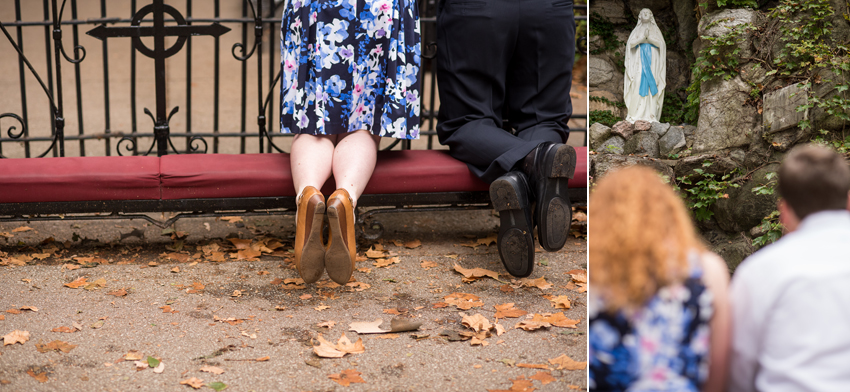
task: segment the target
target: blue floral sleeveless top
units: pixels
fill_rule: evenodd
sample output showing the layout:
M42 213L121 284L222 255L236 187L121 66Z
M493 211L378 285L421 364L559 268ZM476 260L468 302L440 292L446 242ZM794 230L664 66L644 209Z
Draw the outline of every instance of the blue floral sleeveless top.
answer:
M661 288L642 309L635 313L628 315L621 311L614 314L605 311L605 304L602 299L592 293L589 298L589 390L611 391L698 391L708 375L708 356L710 344L709 322L713 312L713 297L702 281L702 273L697 255L693 255L689 277L682 283Z

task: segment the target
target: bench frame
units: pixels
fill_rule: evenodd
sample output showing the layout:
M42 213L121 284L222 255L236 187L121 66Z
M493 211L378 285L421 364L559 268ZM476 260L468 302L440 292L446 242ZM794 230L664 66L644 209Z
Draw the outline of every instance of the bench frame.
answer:
M10 139L0 139L0 167L3 160L3 143L19 142L25 145L26 157L31 159L30 142L51 142L46 151L31 153L40 158L49 155L65 157L65 141L81 143L81 155L85 155L84 140L106 138L106 155L129 153L133 155L148 155L156 148L156 155L206 153L209 146L204 137L213 138L213 153L217 152L219 138L240 138L244 155L246 140L257 138L260 153L284 152L274 142L275 138L287 136L268 131L267 122L274 123L274 97L279 90L275 88L280 76L274 77L274 61L263 61L263 38L275 39L280 21L274 15L280 4L276 4L271 10L263 10L262 1L234 0L243 4L243 18L194 18L189 8L187 18L161 0L148 0L153 3L139 11L132 19L108 18L62 21L65 2L59 8L57 0L50 0L53 20L0 22L0 28L16 51L21 72L22 100L25 108L27 100L24 90L24 64L37 80L48 99L52 117L51 136L30 136L26 114L0 113L0 118L7 118L20 123L20 130L13 126L6 133ZM76 69L77 110L81 113L80 64L85 58L85 48L75 45L72 59L65 51L62 38L62 26L71 26L73 41L78 42L78 27L89 28L88 34L104 41L126 39L112 33L107 25L124 24L150 17L165 16L164 22L177 22L181 27L190 21L195 29L204 28L203 35L218 37L230 30L218 23L240 23L243 30L242 41L231 49L234 59L242 63L243 113L245 103L245 74L249 60L256 60L258 95L255 133L247 133L245 112L241 132L191 132L191 101L187 99L187 130L182 133L171 132L169 122L179 107L168 110L164 70L157 72L155 115L145 108L153 123L152 132L136 132L135 113L132 133L114 133L107 129L96 135L65 134L62 70L63 59ZM295 214L295 197L287 196L162 200L62 201L50 202L0 203L0 222L44 220L142 219L161 227L168 227L181 218L237 215ZM363 194L359 200L357 221L362 237L373 239L380 236L384 226L375 218L382 213L448 211L492 208L487 191L388 194ZM422 136L427 138L429 150L433 143L437 113L434 100L436 91L434 58L436 54L434 5L422 2L420 11L423 30L423 89L426 85L424 74L430 74L430 101L422 101ZM20 48L23 44L21 29L28 26L44 27L46 40L52 44L53 56L47 55L48 82L46 86ZM135 43L130 55L134 76L136 51L155 60L157 68L164 67L165 59L180 51L182 47L166 48L141 48ZM570 189L570 198L574 206L587 206L587 188ZM410 140L397 140L385 149L411 149ZM166 220L154 219L149 213L177 213ZM577 41L578 51L586 53L586 36ZM17 29L18 43L7 31L6 26ZM186 142L182 151L173 145L172 139ZM153 140L149 149L137 144L147 138ZM247 30L253 28L254 45L249 45ZM220 57L217 44L213 58L217 69ZM191 62L187 62L186 76L191 81ZM161 19L153 25L155 30L164 27ZM574 10L587 13L587 6L577 6ZM178 38L191 45L192 36ZM216 117L218 118L218 91L216 86ZM587 15L576 15L575 20L587 20ZM104 70L104 81L109 79L107 66ZM132 113L138 112L133 96ZM585 114L576 114L574 118L586 119ZM191 96L191 82L187 87L187 96ZM110 110L108 100L105 108L108 116ZM76 19L76 9L72 8L71 15ZM214 39L208 36L194 39ZM264 95L263 86L269 89Z

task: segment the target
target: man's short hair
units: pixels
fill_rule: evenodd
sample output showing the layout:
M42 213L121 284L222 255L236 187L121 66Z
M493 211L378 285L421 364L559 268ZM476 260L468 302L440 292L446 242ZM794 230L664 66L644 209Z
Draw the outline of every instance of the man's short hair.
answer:
M846 210L848 202L848 192L850 192L850 168L844 158L834 151L824 147L809 145L795 147L786 157L779 168L778 190L780 195L792 209L800 220L811 214L821 211L830 210Z

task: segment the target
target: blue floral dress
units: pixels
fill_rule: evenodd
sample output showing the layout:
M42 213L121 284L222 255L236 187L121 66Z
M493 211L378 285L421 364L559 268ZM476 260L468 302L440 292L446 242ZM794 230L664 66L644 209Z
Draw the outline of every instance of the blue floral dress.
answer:
M419 132L420 96L419 74L421 54L419 18L415 0L289 0L283 13L281 29L281 132L320 135L338 134L364 129L379 136L407 139L417 139Z
M633 314L627 315L621 311L614 314L605 311L604 300L591 294L589 301L589 373L591 390L611 391L699 391L707 376L710 336L708 323L713 313L713 297L701 280L702 271L698 265L699 261L695 254L689 277L683 283L661 288L645 307Z

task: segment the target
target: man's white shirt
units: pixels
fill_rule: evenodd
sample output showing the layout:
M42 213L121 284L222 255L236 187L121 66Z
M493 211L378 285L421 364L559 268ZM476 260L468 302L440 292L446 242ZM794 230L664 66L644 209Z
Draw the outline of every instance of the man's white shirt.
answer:
M850 212L836 210L819 212L806 217L796 230L747 258L737 269L732 278L730 298L733 315L733 329L729 392L750 391L780 392L787 391L850 391Z

